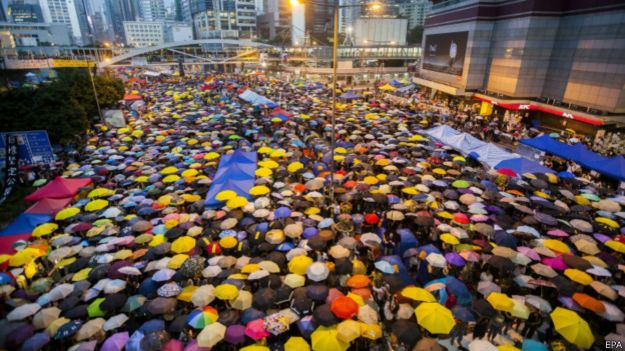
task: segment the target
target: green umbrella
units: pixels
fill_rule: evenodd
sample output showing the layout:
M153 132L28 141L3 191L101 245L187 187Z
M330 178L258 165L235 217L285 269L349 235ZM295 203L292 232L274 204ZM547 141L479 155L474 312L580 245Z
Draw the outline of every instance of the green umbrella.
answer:
M29 290L34 293L39 294L40 294L44 293L48 291L52 285L53 281L51 278L40 278L33 282L30 286Z
M230 140L238 140L242 138L238 135L234 134L232 135L231 135L227 138Z
M92 225L98 227L106 225L112 223L112 220L110 219L99 219L93 222L92 221Z
M586 193L582 193L581 196L591 201L595 201L596 202L600 201L600 199L596 194Z
M105 316L105 312L102 311L100 307L101 303L106 299L104 298L97 298L89 305L87 310L90 318L97 317L101 317Z
M47 181L47 179L40 179L36 180L33 184L33 186L38 187L44 185Z
M122 309L123 312L125 312L129 313L139 308L143 305L147 298L142 295L133 295L128 298L123 308Z
M470 187L470 183L468 181L464 180L457 180L452 183L452 185L453 187L458 188L468 188Z

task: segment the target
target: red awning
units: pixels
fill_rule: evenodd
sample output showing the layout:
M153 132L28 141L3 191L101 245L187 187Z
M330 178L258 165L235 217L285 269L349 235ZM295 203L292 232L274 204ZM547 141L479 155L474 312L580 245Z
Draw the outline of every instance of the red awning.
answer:
M89 178L69 179L68 178L57 177L53 181L42 187L33 193L25 197L25 201L32 202L47 198L58 199L72 197L78 193L79 189L88 185L93 181Z
M70 204L72 197L68 197L64 198L55 199L51 198L45 198L40 200L34 204L25 211L27 213L31 213L48 214L54 216L58 212Z
M141 100L144 98L142 96L133 94L125 94L124 96L124 100L126 101L130 101Z

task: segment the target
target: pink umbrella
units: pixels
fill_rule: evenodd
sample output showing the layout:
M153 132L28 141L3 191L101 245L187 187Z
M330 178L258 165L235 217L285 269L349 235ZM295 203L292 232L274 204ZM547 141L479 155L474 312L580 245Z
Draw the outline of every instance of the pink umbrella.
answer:
M270 334L264 327L264 323L263 319L257 319L247 323L246 326L245 334L249 337L254 340L259 340L269 336Z
M543 258L542 263L547 265L555 269L563 271L564 270L568 268L568 267L561 256L560 256L553 258L549 258L547 257Z
M207 348L199 347L197 343L197 340L192 340L185 346L184 351L210 351L210 348Z
M564 231L560 229L552 229L547 232L548 235L556 237L567 237L570 235Z
M339 290L335 288L330 288L332 289L329 289L327 298L326 299L326 303L329 304L337 298L340 297L344 296L344 294Z
M167 343L162 346L161 351L183 351L184 347L184 344L180 341L176 339L170 339Z
M538 253L529 247L519 246L516 250L533 260L538 261L540 260L540 257Z
M479 262L480 258L480 255L477 253L473 251L467 250L461 251L459 255L467 261L472 262Z

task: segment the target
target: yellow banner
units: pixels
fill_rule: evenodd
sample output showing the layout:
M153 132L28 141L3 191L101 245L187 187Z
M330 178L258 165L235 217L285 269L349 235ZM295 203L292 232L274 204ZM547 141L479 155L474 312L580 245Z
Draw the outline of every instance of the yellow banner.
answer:
M52 62L52 66L56 68L78 67L93 67L95 66L95 62L91 61L81 60L69 60L57 59L53 59Z
M483 116L489 116L492 114L493 110L493 105L487 102L483 101L482 100L480 111L480 115Z

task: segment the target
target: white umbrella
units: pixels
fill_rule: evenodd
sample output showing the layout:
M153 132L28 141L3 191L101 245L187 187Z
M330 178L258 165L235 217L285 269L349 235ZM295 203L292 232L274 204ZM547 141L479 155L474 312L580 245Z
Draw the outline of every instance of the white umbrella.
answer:
M156 281L157 282L161 282L170 280L176 272L176 271L173 270L168 268L165 268L158 271L152 276L152 280Z
M113 279L115 280L112 280L105 286L104 291L105 294L113 294L121 291L125 289L126 287L126 282L122 280L118 279Z
M253 272L248 275L248 280L256 280L261 279L270 275L270 274L268 271L261 269L258 270Z
M501 287L491 281L485 281L483 280L478 283L477 291L483 295L484 296L488 296L490 293L495 292L501 292Z
M611 303L605 301L601 301L605 307L605 311L599 315L608 320L614 322L623 322L625 319L625 314L615 305Z
M118 272L126 275L137 276L142 275L141 271L137 268L132 266L125 266L123 267L118 269Z
M195 307L203 307L210 304L215 298L213 291L214 291L214 285L204 285L196 289L192 295L191 301Z
M323 263L321 262L314 262L314 263L307 267L307 277L311 280L317 282L325 280L328 276L329 274L329 270L327 266Z
M39 311L43 307L36 303L28 303L30 304L25 304L18 307L12 310L6 317L9 321L21 320L33 315Z
M211 324L207 326L198 334L197 339L199 347L207 348L211 348L214 346L224 338L226 330L226 326L218 322Z
M103 328L104 331L108 331L116 329L120 327L129 319L127 315L122 313L111 317L104 323Z
M440 254L436 253L431 253L426 256L426 258L427 262L434 267L442 268L446 268L447 262L444 256Z

